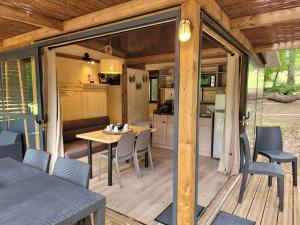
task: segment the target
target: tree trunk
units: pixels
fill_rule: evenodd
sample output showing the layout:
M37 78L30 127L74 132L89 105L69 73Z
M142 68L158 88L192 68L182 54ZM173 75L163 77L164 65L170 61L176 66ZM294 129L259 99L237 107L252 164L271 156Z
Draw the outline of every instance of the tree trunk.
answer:
M284 95L277 93L266 93L265 95L264 93L264 98L270 100L271 100L282 103L288 103L293 102L299 100L300 100L300 93L297 93L293 95Z
M290 85L295 85L295 67L296 55L296 51L294 50L290 50L289 53L289 59L288 74L288 78L287 83Z
M275 79L274 77L273 83L273 87L272 85L273 89L276 85L279 73L279 67L276 72Z

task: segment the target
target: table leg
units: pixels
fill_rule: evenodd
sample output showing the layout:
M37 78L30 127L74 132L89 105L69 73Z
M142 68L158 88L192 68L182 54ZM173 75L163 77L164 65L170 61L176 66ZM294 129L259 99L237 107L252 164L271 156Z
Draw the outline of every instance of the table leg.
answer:
M90 180L92 177L92 173L93 175L92 168L92 142L91 140L87 140L88 148L88 162L91 167L90 176Z
M145 168L148 168L149 162L149 155L147 151L145 154Z
M93 213L93 215L94 225L105 225L105 208L103 208Z
M112 144L108 144L108 186L112 186Z

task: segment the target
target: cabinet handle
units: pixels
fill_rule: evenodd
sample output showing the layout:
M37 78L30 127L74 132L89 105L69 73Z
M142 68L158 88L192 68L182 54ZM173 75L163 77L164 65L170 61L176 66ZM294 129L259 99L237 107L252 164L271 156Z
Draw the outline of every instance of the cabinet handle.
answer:
M168 123L166 121L162 121L162 123Z

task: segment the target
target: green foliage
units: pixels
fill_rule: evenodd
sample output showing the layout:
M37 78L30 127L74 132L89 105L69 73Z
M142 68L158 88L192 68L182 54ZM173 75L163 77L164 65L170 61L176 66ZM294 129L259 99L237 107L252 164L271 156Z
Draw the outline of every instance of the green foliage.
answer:
M278 67L269 68L265 68L265 76L264 74L265 81L264 79L265 85L265 92L269 93L272 92L277 92L285 95L294 93L295 92L300 91L300 87L298 83L298 85L288 85L287 82L287 78L283 83L281 78L279 81L279 77L276 81L278 82L274 82L277 73L282 74L282 73L287 74L288 73L289 61L289 51L283 50L277 52L280 62L280 66ZM296 49L298 50L295 50L296 58L296 63L295 70L298 71L300 70L300 49ZM275 87L270 87L270 82L272 85L273 81L275 85Z
M273 87L265 88L264 91L266 93L271 93L275 92L285 95L290 95L296 92L300 91L300 84L294 85L280 84L280 85Z

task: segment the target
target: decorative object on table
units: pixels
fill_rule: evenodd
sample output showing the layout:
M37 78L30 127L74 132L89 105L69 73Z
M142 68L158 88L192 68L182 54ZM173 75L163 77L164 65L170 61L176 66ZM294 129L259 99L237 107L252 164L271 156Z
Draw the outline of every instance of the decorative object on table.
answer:
M131 83L135 82L135 75L129 75L129 82Z
M103 131L104 133L114 135L118 135L122 134L131 133L133 130L128 127L128 124L123 124L125 125L119 124L115 124L117 125L110 124L110 125L106 127Z
M104 74L109 74L113 75L122 74L122 61L116 58L113 58L112 55L113 49L111 45L111 41L109 39L108 44L103 48L99 50L104 50L105 54L109 57L100 60L100 72Z
M136 85L136 90L141 90L142 86L141 82L137 82Z
M142 77L143 83L144 83L148 81L148 77L149 76L145 75Z

